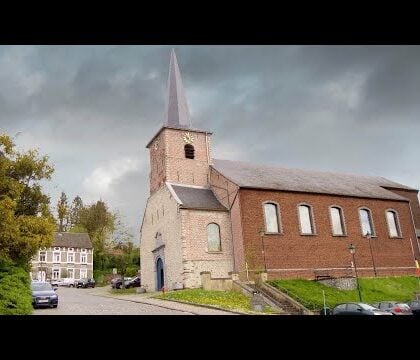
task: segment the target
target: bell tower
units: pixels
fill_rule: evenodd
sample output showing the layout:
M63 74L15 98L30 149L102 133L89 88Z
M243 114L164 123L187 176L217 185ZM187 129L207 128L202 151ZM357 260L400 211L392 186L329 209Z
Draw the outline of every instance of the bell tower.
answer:
M211 132L206 131L193 128L181 76L174 49L171 53L168 81L168 93L166 101L166 111L164 124L157 133L146 146L149 150L150 154L150 192L152 193L159 189L166 182L176 183L186 185L209 186L209 165L211 164L210 143Z

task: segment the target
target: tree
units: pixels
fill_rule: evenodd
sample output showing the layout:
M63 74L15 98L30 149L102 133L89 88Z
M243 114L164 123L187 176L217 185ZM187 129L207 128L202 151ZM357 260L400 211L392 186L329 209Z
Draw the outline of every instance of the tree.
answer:
M70 214L70 226L73 227L80 224L80 214L84 206L83 207L83 202L80 196L78 195L73 199Z
M111 248L111 237L115 229L116 215L109 211L107 205L101 200L80 210L80 224L77 224L85 229L91 238L94 250L94 254L95 260L94 265L95 269L104 269L105 265L107 249Z
M130 265L132 261L134 245L131 241L127 242L122 242L117 245L115 249L114 254L116 258L117 270L121 277L122 281L122 287L124 290L125 286L124 278L127 271L127 269Z
M69 211L69 207L66 194L63 191L57 204L57 208L59 223L59 232L62 232L67 230L68 222Z
M32 150L22 153L15 150L15 145L10 137L5 134L0 134L0 258L12 262L29 270L30 261L40 247L47 247L51 245L55 228L55 220L51 214L49 207L49 197L43 193L40 184L41 180L49 180L54 170L48 162L48 156L40 156L37 150Z

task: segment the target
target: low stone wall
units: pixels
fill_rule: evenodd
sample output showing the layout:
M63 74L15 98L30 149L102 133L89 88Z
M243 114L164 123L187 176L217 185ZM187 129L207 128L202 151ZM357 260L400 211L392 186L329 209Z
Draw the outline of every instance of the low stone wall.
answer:
M202 286L204 290L223 291L227 291L232 290L232 286L233 282L232 278L211 278L211 273L209 272L202 272L200 273Z
M357 288L357 286L356 279L352 277L348 277L348 278L325 279L316 281L330 287L336 288L342 290L353 290Z

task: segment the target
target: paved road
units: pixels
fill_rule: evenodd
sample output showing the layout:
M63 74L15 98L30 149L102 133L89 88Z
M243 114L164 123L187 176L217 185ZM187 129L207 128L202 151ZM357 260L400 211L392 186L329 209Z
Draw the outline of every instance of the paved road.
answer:
M34 309L33 314L36 315L231 315L233 313L215 309L211 309L173 302L147 298L141 295L136 294L128 295L123 295L118 298L112 297L108 288L82 289L59 287L57 291L59 298L59 303L57 308L53 309L48 308Z
M56 291L59 297L59 303L58 307L54 309L46 308L34 309L33 314L36 315L191 315L191 313L182 311L168 309L153 305L137 303L129 301L115 299L115 298L102 297L89 294L92 289L81 289L61 287Z

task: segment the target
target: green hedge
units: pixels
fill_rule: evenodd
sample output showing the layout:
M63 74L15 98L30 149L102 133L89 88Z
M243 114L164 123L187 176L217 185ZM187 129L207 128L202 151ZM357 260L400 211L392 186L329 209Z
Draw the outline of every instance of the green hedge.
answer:
M11 315L17 315L32 314L32 298L30 286L30 278L28 273L25 269L8 264L2 263L0 266L0 314Z

